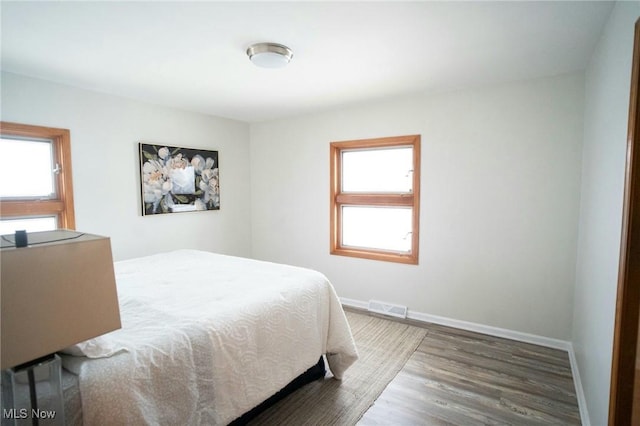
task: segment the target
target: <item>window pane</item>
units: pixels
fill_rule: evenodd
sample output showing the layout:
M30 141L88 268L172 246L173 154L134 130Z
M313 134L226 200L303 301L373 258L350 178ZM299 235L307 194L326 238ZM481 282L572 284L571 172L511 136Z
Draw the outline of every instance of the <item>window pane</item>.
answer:
M413 163L411 147L342 151L342 191L347 192L407 193L412 192L412 173Z
M52 169L53 160L52 145L51 141L44 141L0 138L0 193L0 197L31 198L29 197L48 198L54 196L55 190Z
M0 220L0 235L14 234L16 230L25 230L28 232L37 232L57 229L57 216L49 216L47 217L21 218L11 219L4 219Z
M369 207L342 206L342 246L369 248L401 252L410 252L412 240L412 208Z

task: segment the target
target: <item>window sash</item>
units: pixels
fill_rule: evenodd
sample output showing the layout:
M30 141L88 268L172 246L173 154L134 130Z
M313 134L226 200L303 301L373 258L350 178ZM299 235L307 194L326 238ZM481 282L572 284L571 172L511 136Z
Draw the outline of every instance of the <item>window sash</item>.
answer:
M45 216L29 216L23 217L1 218L0 221L0 235L14 234L16 230L25 230L28 232L35 232L53 230L57 228L58 219L56 215L49 215Z
M342 205L341 212L343 226L341 238L342 244L345 248L360 249L371 249L394 253L406 254L411 252L412 231L411 208L401 207L354 205Z
M395 146L393 147L383 147L375 149L346 149L341 151L341 193L412 193L413 151L412 146Z
M75 219L73 193L71 161L70 130L5 122L0 122L0 133L2 137L14 139L19 138L30 139L51 140L53 151L53 162L59 170L55 175L56 196L52 199L44 199L40 197L32 199L18 199L2 198L0 205L0 217L5 218L33 216L49 216L56 215L58 219L58 228L75 229Z
M57 198L57 191L54 172L55 156L53 140L47 139L22 138L4 134L0 139L0 152L4 159L0 173L0 200L26 200L53 199Z

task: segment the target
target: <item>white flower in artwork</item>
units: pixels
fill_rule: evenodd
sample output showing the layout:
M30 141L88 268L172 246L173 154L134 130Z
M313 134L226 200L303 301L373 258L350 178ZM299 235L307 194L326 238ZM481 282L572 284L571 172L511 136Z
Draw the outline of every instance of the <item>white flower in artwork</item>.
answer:
M183 169L189 166L189 162L187 158L183 158L182 154L178 154L165 160L165 164L167 168L168 169L170 170L175 169Z
M143 173L146 181L155 181L159 180L162 176L164 167L163 163L157 160L149 160L144 163L143 168Z
M156 160L147 160L143 166L143 195L145 203L153 204L154 214L158 206L164 195L167 195L171 189L171 183L163 162Z
M144 198L144 202L147 203L154 204L154 206L157 206L157 202L158 204L162 198L162 191L155 188L152 188L145 185L143 196Z
M203 193L202 201L206 204L210 204L214 207L219 207L219 174L218 167L214 169L206 169L202 171L202 179L199 186Z
M163 195L168 195L171 191L173 187L171 177L169 177L163 182L162 187L162 191Z
M207 210L206 204L200 199L199 198L195 200L194 205L196 209L196 210L201 211Z
M158 150L158 157L164 160L168 157L170 153L168 148L167 147L163 147Z
M210 157L209 156L206 160L205 167L203 168L208 169L213 169L215 165L215 160L214 160Z
M200 175L202 171L205 167L205 162L204 158L200 155L196 153L191 160L191 166L193 166L194 170L197 175Z

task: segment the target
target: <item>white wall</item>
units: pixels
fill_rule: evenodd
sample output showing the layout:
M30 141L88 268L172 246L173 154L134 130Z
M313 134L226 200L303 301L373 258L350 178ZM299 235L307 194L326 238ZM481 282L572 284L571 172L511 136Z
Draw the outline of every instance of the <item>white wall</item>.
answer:
M77 230L110 236L115 260L179 248L193 248L245 256L250 255L250 231L249 128L246 123L161 107L70 87L8 73L2 73L1 96L3 121L71 129L71 137L76 223ZM141 212L138 142L144 142L215 150L219 150L221 195L221 211L181 213L142 217Z
M586 72L584 141L578 251L574 311L573 343L592 425L603 425L607 423L612 355L612 346L620 246L625 161L634 25L635 20L640 16L640 2L618 2L614 8Z
M569 75L431 96L416 96L292 119L251 125L252 253L257 258L311 267L324 272L333 282L340 296L360 300L378 299L407 305L410 310L566 340L571 336L572 304L574 290L583 108L583 75ZM422 134L420 262L418 266L389 263L329 255L329 143L333 141L398 135Z

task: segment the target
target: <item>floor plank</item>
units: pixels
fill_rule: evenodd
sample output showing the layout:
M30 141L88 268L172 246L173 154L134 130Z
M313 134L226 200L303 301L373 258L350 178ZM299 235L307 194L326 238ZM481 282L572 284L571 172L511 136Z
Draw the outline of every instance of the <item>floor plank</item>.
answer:
M494 425L547 425L552 424L581 425L579 410L568 355L565 351L495 337L439 325L411 321L411 325L420 325L428 330L427 335L403 368L357 424L364 426L375 425L459 425L479 424Z

